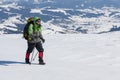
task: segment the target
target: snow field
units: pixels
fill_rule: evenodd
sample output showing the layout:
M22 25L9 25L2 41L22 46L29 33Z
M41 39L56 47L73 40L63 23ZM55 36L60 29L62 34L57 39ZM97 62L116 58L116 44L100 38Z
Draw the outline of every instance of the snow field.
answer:
M116 33L98 34L63 34L65 35L59 34L53 35L48 34L44 34L44 39L45 37L46 41L43 45L45 50L44 55L44 59L46 63L46 65L36 65L34 64L38 63L38 60L37 56L34 62L33 60L33 65L28 65L24 64L24 59L27 46L26 41L23 39L21 34L4 35L0 35L0 45L1 43L0 52L0 80L47 80L51 79L52 80L119 80L120 78L119 76L120 72L120 56L119 51L120 45L120 38L119 36L120 32L114 32ZM35 53L37 52L35 49Z

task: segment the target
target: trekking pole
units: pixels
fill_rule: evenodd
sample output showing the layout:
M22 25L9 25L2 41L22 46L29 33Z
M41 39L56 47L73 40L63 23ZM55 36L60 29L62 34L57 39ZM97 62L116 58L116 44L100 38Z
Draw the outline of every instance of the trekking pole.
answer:
M34 47L32 54L30 63L31 62L33 61L34 52L35 48Z
M33 58L32 61L34 61L38 53L38 51Z

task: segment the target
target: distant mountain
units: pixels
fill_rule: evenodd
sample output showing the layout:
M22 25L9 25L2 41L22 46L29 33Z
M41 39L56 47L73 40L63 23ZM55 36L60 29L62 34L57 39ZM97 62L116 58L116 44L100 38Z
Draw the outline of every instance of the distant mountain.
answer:
M114 26L120 27L120 9L119 0L68 0L70 1L66 0L1 0L0 5L0 12L1 16L0 19L0 34L7 33L5 34L17 33L21 33L23 29L26 22L26 18L30 17L31 16L40 16L40 17L42 20L43 27L44 33L85 33L97 33L110 31Z
M63 8L87 8L91 7L100 8L104 6L111 7L117 7L118 8L119 7L120 9L119 0L68 0L70 1L66 0L1 0L2 2L7 3L12 2L16 2L20 4L30 4L28 5L37 4L41 4L41 6L49 6Z

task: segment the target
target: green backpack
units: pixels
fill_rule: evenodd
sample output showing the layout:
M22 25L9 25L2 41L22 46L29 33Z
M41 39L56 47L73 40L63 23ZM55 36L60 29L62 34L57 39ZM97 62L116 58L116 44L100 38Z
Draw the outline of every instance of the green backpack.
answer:
M27 19L27 23L24 28L23 31L23 38L27 40L28 40L29 33L28 32L29 25L32 24L34 25L33 18L34 17L31 17Z

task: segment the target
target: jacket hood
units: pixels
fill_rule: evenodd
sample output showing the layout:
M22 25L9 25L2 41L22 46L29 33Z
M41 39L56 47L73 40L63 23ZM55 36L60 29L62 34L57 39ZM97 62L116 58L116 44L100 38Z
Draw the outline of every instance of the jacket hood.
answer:
M32 19L35 20L33 21L40 20L40 18L36 16Z

